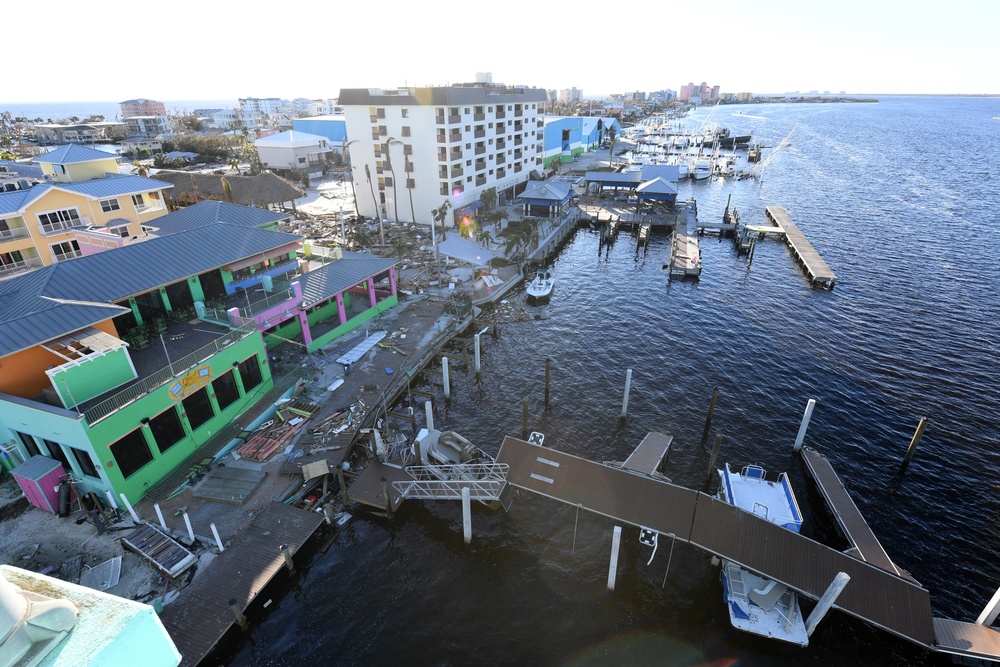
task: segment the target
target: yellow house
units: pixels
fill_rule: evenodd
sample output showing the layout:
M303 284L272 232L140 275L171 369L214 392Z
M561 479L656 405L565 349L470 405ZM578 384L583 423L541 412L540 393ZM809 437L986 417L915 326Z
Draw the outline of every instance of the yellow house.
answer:
M37 267L123 245L144 235L144 225L167 213L163 193L171 184L133 175L117 174L115 156L79 146L67 146L39 159L46 174L52 177L52 181L24 190L0 193L0 278ZM52 153L60 153L65 162L53 161ZM79 160L80 156L92 159Z

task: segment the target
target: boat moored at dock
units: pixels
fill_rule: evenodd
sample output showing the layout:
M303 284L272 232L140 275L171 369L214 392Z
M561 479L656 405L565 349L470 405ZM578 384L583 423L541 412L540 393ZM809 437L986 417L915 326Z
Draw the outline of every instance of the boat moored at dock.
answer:
M536 278L527 286L527 293L529 297L539 300L548 298L551 294L554 284L554 277L551 268L542 268L537 271Z

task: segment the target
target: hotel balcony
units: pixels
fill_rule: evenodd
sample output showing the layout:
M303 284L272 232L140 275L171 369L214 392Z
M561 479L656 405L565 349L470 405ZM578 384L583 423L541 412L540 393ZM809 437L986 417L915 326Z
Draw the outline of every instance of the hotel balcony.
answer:
M28 271L43 266L42 260L37 257L23 260L0 263L0 278L6 278L22 272Z
M22 239L30 239L30 232L27 227L13 227L6 229L0 229L0 244L10 241Z

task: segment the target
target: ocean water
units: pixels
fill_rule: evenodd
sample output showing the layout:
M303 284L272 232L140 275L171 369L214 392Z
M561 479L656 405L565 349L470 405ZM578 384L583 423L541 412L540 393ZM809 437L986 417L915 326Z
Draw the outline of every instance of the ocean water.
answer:
M701 219L720 218L728 200L751 222L764 223L764 205L783 205L840 278L832 291L810 289L786 247L775 239L759 242L751 267L727 239L702 238L704 271L699 282L668 281L663 268L669 239L655 234L647 251L635 252L635 237L624 231L609 248L592 230L580 229L555 257L556 286L550 304L530 309L539 319L502 326L496 338L484 337L483 375L454 368L451 402L438 398L436 426L458 431L495 454L504 436L520 434L522 397L529 398L530 429L546 433L546 445L594 460L623 460L649 430L669 431L676 436L664 470L676 483L702 489L710 454L699 444L712 388L721 389L712 429L725 436L719 461L789 472L805 515L804 533L840 549L843 545L792 447L807 399L818 400L805 443L827 455L893 560L930 590L935 615L973 621L999 585L1000 381L1000 340L995 200L1000 188L1000 99L887 97L874 104L783 104L718 108L710 120L774 146L795 127L790 146L775 157L760 182L723 180L681 184L681 198L696 198ZM234 665L928 665L948 662L834 610L821 623L806 650L762 639L730 628L718 576L707 555L686 544L661 544L655 559L626 529L616 592L605 590L613 522L523 493L507 514L474 507L472 545L463 544L460 504L406 502L393 521L359 513L326 552L306 563L287 594L268 608L248 641L227 659ZM924 415L930 422L916 455L905 474L898 471L910 438ZM628 418L619 420L625 373L634 369ZM543 406L545 358L552 362L551 405ZM688 118L695 126L711 112L706 108Z

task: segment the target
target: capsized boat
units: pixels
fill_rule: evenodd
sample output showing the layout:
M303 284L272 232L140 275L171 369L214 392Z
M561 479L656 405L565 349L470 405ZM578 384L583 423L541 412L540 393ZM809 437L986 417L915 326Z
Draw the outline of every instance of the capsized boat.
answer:
M412 454L418 458L422 465L430 467L442 465L447 466L466 464L487 464L494 463L494 459L477 447L467 439L454 431L440 431L423 428L419 431L413 446Z
M554 277L551 269L547 268L542 268L537 271L536 276L528 286L527 291L528 296L538 299L546 298L550 296L554 285Z
M723 560L721 576L725 599L733 627L748 632L804 646L808 645L808 636L797 595L784 585L750 572L731 562ZM748 464L740 473L734 473L727 463L724 470L718 470L721 480L719 498L797 534L802 525L802 516L786 474L780 474L776 480L768 480L764 468Z

